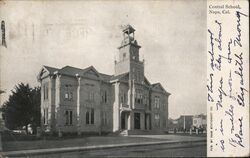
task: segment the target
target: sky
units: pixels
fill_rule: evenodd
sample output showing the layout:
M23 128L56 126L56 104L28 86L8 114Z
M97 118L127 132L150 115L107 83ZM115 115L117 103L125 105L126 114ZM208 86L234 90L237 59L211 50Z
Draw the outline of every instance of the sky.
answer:
M145 75L151 83L160 82L167 91L171 93L169 100L169 117L173 118L177 118L181 115L193 115L202 113L206 113L206 1L201 1L195 0L191 2L182 0L156 1L108 1L55 1L51 2L47 1L18 1L0 2L0 20L5 20L7 49L0 44L0 89L7 92L2 94L0 100L1 105L5 102L15 85L21 82L28 83L32 86L38 86L37 76L43 65L60 68L68 65L80 68L85 68L92 65L96 68L98 72L114 75L114 61L118 52L117 46L120 46L122 38L122 26L129 24L136 28L135 37L137 41L142 47L140 50L140 58L145 60Z

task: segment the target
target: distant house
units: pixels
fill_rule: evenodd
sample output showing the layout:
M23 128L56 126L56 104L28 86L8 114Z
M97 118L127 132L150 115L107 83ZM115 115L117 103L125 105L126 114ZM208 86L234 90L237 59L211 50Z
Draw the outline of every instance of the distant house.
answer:
M144 75L144 61L140 61L139 56L139 50L141 47L134 38L135 29L128 25L123 31L123 39L118 49L118 61L114 61L115 65L115 71L114 75L109 75L98 72L93 66L84 69L67 66L60 68L56 68L47 66L43 66L39 72L38 79L41 85L41 97L42 129L46 131L76 132L80 133L85 132L113 132L125 130L155 130L164 131L167 129L168 109L168 98L170 95L163 87L160 83L151 84ZM103 60L101 56L98 60Z
M201 128L206 130L207 126L207 119L206 115L202 114L198 115L195 115L193 118L193 127L197 128Z
M178 119L172 120L174 119L169 120L169 129L172 130L182 131L189 130L191 127L192 129L193 121L193 115L181 115Z

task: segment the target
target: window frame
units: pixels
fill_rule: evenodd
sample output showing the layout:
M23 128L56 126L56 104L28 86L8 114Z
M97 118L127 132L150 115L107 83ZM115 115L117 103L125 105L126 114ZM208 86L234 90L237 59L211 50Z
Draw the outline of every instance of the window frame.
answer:
M94 108L87 108L85 115L85 124L88 125L94 125L95 123L95 115L94 110L95 112Z
M65 126L72 126L73 124L73 110L65 110Z
M156 109L160 109L160 97L159 96L155 96L154 99L154 108Z

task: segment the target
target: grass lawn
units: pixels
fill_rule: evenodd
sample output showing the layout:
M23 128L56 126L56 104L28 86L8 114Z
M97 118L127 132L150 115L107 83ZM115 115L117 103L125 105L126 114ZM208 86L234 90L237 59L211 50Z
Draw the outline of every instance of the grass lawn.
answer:
M131 137L113 136L89 136L91 137L71 138L66 139L64 138L52 140L35 140L23 141L25 140L19 141L3 141L2 143L3 147L3 151L9 151L24 150L39 149L52 148L71 147L80 146L101 145L114 144L131 143L144 142L163 141L158 139L137 137L135 138ZM167 139L163 140L166 141L166 140Z

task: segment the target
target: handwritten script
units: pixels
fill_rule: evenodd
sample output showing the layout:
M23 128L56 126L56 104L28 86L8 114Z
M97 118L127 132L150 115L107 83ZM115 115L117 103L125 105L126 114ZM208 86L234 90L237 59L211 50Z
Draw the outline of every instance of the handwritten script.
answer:
M208 140L208 148L209 152L220 153L235 154L234 151L245 151L249 150L248 129L249 118L248 114L249 108L249 102L248 98L249 94L248 84L249 66L249 57L248 59L249 51L245 48L248 48L248 38L248 27L246 24L248 21L248 14L240 9L232 9L228 15L208 15L207 44L207 87L207 100L209 108L208 116L210 116L209 120L214 122L208 124L210 125L208 131L209 135ZM229 19L231 23L228 23Z

